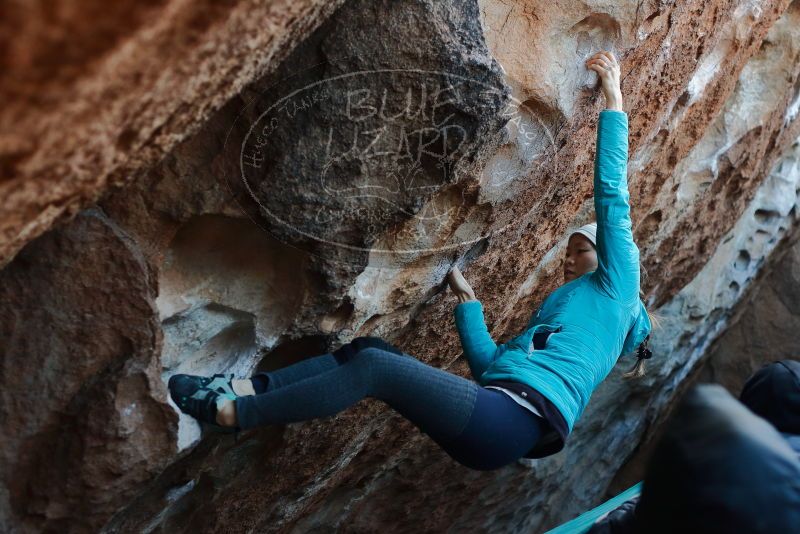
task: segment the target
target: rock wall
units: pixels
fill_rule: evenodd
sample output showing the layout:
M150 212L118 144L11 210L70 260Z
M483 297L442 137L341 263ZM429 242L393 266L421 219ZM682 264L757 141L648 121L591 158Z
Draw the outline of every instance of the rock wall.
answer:
M656 340L659 352L670 355L658 370L670 387L659 393L660 398L655 404L663 407L651 413L643 437L606 491L609 498L642 479L647 459L661 434L662 424L685 392L694 384L705 381L721 383L737 396L748 376L764 363L778 359L792 357L791 320L786 324L774 321L774 316L761 317L771 325L764 333L764 340L774 338L776 344L763 343L761 349L748 353L743 350L727 350L732 341L753 331L743 317L752 313L753 308L773 305L768 297L761 303L759 295L770 292L764 286L775 284L791 284L791 278L775 264L781 263L790 271L791 256L786 254L797 240L797 201L800 182L799 145L795 142L779 160L759 190L754 201L729 235L725 237L713 256L698 276L667 305L659 309L664 327Z
M93 0L86 2L4 2L0 36L3 59L0 92L4 105L0 115L0 262L4 266L25 243L99 198L109 187L130 182L193 134L210 114L243 90L247 83L273 69L298 42L322 22L341 2L308 1L234 2L168 0L108 2Z
M3 433L0 526L7 531L402 531L542 531L599 502L617 472L704 356L761 266L797 219L800 87L800 4L796 1L465 2L352 0L345 3L215 4L204 9L182 2L97 7L107 21L103 40L81 22L86 13L62 8L57 19L17 14L4 22L18 38L4 43L12 59L3 88L13 103L0 114L1 197L0 270L0 429ZM563 453L484 474L459 467L408 423L370 399L331 419L250 431L239 438L201 434L194 420L178 414L167 397L165 381L174 372L248 372L284 366L363 334L380 335L427 362L466 375L452 321L453 298L441 282L454 261L461 266L486 308L490 330L498 341L513 336L557 280L567 231L590 220L596 117L603 103L582 61L599 48L612 48L622 60L622 87L631 129L629 175L635 232L647 272L647 300L666 317L653 342L658 358L644 381L622 381L623 362L597 390ZM63 52L62 68L37 60Z
M606 494L610 498L643 478L648 460L663 431L663 423L686 392L694 385L700 383L719 383L738 398L745 381L765 363L779 360L800 358L796 334L797 328L796 298L798 275L797 271L800 234L800 226L793 224L797 219L797 202L791 202L791 189L796 187L800 175L797 157L799 148L795 145L776 167L768 181L784 185L772 193L773 198L787 201L788 217L774 217L778 228L791 228L781 242L774 238L764 240L773 251L768 254L757 254L754 262L759 268L743 269L741 251L731 265L730 260L734 254L729 254L727 272L714 272L714 282L710 276L705 282L719 291L717 298L725 293L725 286L739 283L730 278L745 277L749 283L734 307L725 311L718 308L710 309L702 303L688 307L695 318L684 323L683 340L691 339L690 328L692 323L698 324L698 310L703 308L712 331L718 331L722 322L726 328L716 337L704 333L694 338L702 340L694 351L698 361L676 380L669 406L659 412L643 435L638 446L616 475ZM756 210L750 222L756 225L755 231L738 240L740 244L751 244L765 232L759 227L766 222L762 215L770 210ZM736 247L728 247L729 252L734 252Z
M773 258L768 272L761 278L745 300L739 303L736 314L732 320L730 326L716 341L709 351L703 364L696 374L696 381L720 383L733 393L739 395L746 380L767 361L790 359L800 359L800 348L797 337L798 327L798 288L800 284L800 248L796 231L792 240L788 240L780 254Z

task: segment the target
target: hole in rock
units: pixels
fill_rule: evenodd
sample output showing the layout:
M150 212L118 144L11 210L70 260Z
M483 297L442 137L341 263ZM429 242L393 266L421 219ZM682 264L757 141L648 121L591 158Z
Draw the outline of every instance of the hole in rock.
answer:
M127 152L132 146L137 139L138 135L137 130L128 128L121 132L117 138L116 143L117 149L121 152Z
M659 16L661 12L658 10L656 10L644 19L643 23L650 23Z
M682 107L686 106L691 96L689 92L688 91L684 91L677 100L676 103L676 107Z
M610 15L606 13L592 13L574 25L568 32L573 33L586 32L593 35L598 34L609 37L613 39L618 39L621 34L621 27L618 21Z
M489 239L485 237L475 242L457 261L455 265L462 269L466 268L470 263L485 253L489 245Z
M780 213L773 210L757 209L754 213L754 217L758 223L764 225L768 225L772 223L781 217Z
M353 302L348 298L337 307L334 311L324 316L320 321L320 330L326 333L331 333L342 329L353 314L355 308Z
M615 45L619 40L621 33L620 23L608 13L592 13L577 23L568 30L568 39L574 40L575 54L581 61L589 58L599 50L610 50L618 56L619 53ZM588 88L596 83L598 79L596 73L585 69L580 64L580 69L573 74L578 87Z
M216 215L201 215L192 218L179 229L165 254L159 275L160 293L156 301L164 331L163 367L168 375L179 371L194 374L212 374L218 372L246 373L255 365L259 349L281 336L292 323L309 291L310 280L307 254L277 240L248 220Z
M748 243L751 243L753 247L757 247L756 250L757 250L770 240L772 236L769 232L759 229L752 235L748 239Z
M536 97L531 97L524 101L519 107L519 111L526 114L535 122L539 124L547 130L544 134L549 142L556 137L559 130L567 120L561 111L545 103L540 99Z
M646 216L644 220L639 225L636 230L637 238L643 241L646 240L656 232L662 220L663 215L661 210L655 210Z
M251 363L251 357L257 350L255 331L255 319L252 314L214 303L203 304L172 316L163 321L162 326L165 341L162 353L162 367L170 373L209 374L220 372L236 372L239 362Z
M261 359L254 372L271 371L282 368L312 357L324 354L328 352L328 337L323 335L309 335L295 339L287 340L279 344Z
M738 270L746 270L750 264L751 257L748 251L744 250L740 250L738 255L734 262L734 267Z

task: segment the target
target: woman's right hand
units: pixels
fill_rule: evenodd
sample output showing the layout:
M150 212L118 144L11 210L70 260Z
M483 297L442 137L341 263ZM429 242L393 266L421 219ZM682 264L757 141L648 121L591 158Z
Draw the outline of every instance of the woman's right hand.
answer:
M454 267L448 274L448 284L455 295L459 298L460 302L465 302L475 300L477 300L473 289L463 276L458 267Z
M601 81L603 93L606 99L607 109L622 111L622 97L620 85L620 66L612 52L602 51L595 54L586 61L586 65L587 69L595 71L598 75Z

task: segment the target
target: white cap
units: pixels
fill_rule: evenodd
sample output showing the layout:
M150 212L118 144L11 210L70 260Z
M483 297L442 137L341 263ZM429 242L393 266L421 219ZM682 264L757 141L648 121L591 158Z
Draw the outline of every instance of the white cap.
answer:
M596 238L597 224L593 222L585 225L576 230L570 234L570 237L575 234L580 234L584 236L590 240L592 244L596 247Z

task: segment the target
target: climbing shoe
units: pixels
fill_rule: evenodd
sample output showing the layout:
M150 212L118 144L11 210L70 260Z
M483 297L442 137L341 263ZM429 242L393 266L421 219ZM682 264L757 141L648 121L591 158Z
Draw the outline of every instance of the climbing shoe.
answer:
M208 425L213 429L232 432L237 431L239 427L225 427L217 424L216 420L217 412L226 400L235 400L237 396L233 391L230 382L234 375L227 376L220 374L216 374L210 377L182 374L177 374L170 377L168 387L172 399L181 411Z

